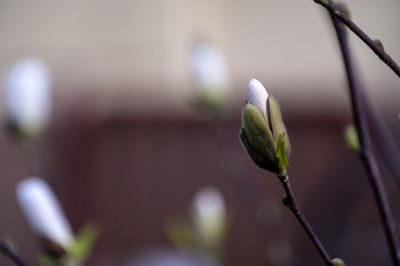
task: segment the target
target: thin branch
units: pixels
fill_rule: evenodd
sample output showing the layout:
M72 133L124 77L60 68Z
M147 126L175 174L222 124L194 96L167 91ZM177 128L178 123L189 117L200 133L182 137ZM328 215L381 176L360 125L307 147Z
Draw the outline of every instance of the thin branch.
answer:
M12 250L2 241L0 241L0 250L3 254L17 265L20 266L28 266L28 264L21 259L23 258L21 258Z
M281 182L284 188L286 193L286 197L284 199L284 204L288 207L298 220L309 237L322 258L327 265L332 265L332 259L323 245L315 233L303 214L297 202L289 181L288 175L284 174L279 176Z
M369 120L371 123L370 130L371 128L372 137L377 145L382 156L390 171L398 186L400 187L400 151L398 146L386 124L382 119L382 118L374 107L373 104L361 87L360 88L363 97L362 99L368 114Z
M232 155L232 151L229 150L231 146L227 141L227 136L224 135L224 129L223 125L227 124L219 117L210 118L210 122L213 126L218 142L220 155L218 157L220 160L221 168L222 170L228 178L230 183L244 210L249 220L253 225L253 227L263 245L268 248L271 244L271 238L275 237L271 233L271 225L268 225L264 219L261 219L259 214L261 201L263 200L263 191L259 186L244 176L244 173L235 167L232 167L232 161L238 161ZM280 223L275 224L273 230L285 231ZM286 236L285 236L279 240L284 242L290 247L292 246L288 241ZM293 262L298 259L294 254L290 254L291 258ZM271 264L269 259L267 264Z
M328 0L314 0L315 3L319 4L327 9L332 14L339 19L352 31L368 46L372 49L375 54L386 64L400 77L400 67L381 47L363 31L335 5L332 1Z
M390 252L394 265L400 265L400 261L397 254L399 250L399 243L397 237L394 220L391 212L387 196L375 157L372 150L371 139L362 103L362 98L354 72L351 59L350 52L348 45L346 33L341 23L332 12L330 12L331 18L336 31L342 54L347 75L351 99L351 103L353 114L353 119L358 133L360 146L359 154L366 169L373 192L384 228L385 233Z

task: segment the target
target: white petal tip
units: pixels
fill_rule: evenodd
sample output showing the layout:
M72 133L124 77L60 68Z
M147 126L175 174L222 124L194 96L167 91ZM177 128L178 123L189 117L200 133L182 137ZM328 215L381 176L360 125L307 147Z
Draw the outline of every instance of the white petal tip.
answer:
M265 88L261 82L254 78L253 78L249 81L247 89L248 91L251 90L260 94L264 94L264 90L267 96L268 94L268 93Z
M262 86L261 82L254 78L252 78L251 80L250 78L249 85L251 84L254 85L258 84L256 85L261 84Z
M54 193L46 182L37 177L32 177L22 181L18 184L16 189L17 197L23 212L31 228L36 234L46 236L56 243L66 248L73 241L73 235L71 227L68 222Z
M254 78L249 81L247 88L246 97L247 102L254 105L255 106L265 115L266 115L266 102L268 98L268 93L264 87L261 82Z
M225 215L225 206L223 197L221 192L217 189L213 187L205 187L197 192L194 198L194 204L195 209L200 216L206 219L217 217Z
M28 132L31 129L42 129L48 121L51 107L51 82L50 71L44 62L39 59L31 58L24 58L19 60L12 65L5 78L3 86L5 109L7 118L15 123L20 128L26 129Z

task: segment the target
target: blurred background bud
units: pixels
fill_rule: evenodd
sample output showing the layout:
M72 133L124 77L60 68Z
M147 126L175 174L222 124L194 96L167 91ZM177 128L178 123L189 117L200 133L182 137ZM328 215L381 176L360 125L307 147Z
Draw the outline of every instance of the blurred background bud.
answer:
M199 239L206 248L213 249L219 248L225 234L227 225L227 215L223 197L220 191L213 187L206 187L199 190L196 194L193 200L192 213L192 220L194 228L200 239Z
M46 252L53 253L52 255L61 255L63 249L66 250L74 242L73 232L69 223L67 220L55 195L49 186L41 179L37 177L32 177L18 183L16 191L17 193L17 197L23 212L32 230L38 237Z
M336 258L332 260L332 265L335 266L346 266L346 265L343 260L339 258Z
M351 150L356 152L360 150L360 147L358 135L356 128L352 124L346 126L344 132L344 137L347 147Z
M138 253L124 265L127 266L216 266L220 265L218 261L213 257L203 253L195 252L197 253L184 252L180 252L170 248L150 248Z
M43 61L35 58L24 58L14 63L6 76L4 84L4 92L6 119L10 127L15 130L18 135L29 138L34 138L40 135L45 128L50 115L51 103L51 80L49 70Z
M197 107L203 111L208 112L213 112L222 108L226 100L228 92L229 85L230 87L228 66L223 56L220 51L210 44L203 42L198 42L193 45L190 59L190 63L193 75L195 91L194 102Z

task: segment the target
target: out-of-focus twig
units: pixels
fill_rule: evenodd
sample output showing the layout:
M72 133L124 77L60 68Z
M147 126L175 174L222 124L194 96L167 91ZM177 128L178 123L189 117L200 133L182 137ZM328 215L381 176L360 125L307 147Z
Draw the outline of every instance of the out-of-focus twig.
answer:
M396 75L400 77L400 66L393 60L389 54L388 54L372 39L348 17L330 0L314 0L315 3L319 4L327 9L334 16L342 22L362 40L367 46L371 48L376 55L396 73Z
M361 92L360 92L352 63L345 30L342 24L336 16L336 12L331 11L330 14L338 39L346 71L351 99L351 104L354 123L358 133L360 147L359 154L367 172L369 179L378 208L382 223L383 223L385 234L394 266L395 265L400 265L400 260L398 256L399 248L399 244L394 221L389 204L386 192L372 147L371 140L366 119L365 109L363 107ZM330 8L333 5L328 0Z
M4 241L0 241L0 251L8 258L12 261L18 266L29 266L25 261L10 248L8 246Z
M391 172L393 177L400 188L400 151L395 140L394 139L387 126L384 122L372 103L364 91L362 91L362 99L368 114L369 120L371 123L370 130L371 128L372 137L375 141L379 150ZM362 90L361 86L359 90Z

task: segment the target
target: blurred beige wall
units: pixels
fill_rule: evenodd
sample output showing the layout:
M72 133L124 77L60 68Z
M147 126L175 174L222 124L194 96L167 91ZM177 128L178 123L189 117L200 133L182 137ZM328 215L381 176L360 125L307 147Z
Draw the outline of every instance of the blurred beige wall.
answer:
M268 86L274 94L287 99L300 109L325 107L331 111L347 105L346 92L343 88L345 81L336 43L328 18L323 9L312 1L278 1L211 0L201 1L173 0L66 1L60 2L42 0L38 1L0 1L0 70L2 74L18 58L32 55L41 57L49 64L54 75L54 83L58 94L65 99L73 99L78 95L93 95L97 100L99 109L117 107L140 112L150 106L176 112L187 109L185 101L190 96L191 84L188 56L193 41L200 38L210 41L223 51L231 68L234 90L233 97L235 102L241 102L247 82L252 77L258 78ZM351 9L354 20L372 36L382 39L386 50L400 63L399 11L400 1L351 0L346 2ZM399 80L361 41L352 36L351 40L364 82L382 102L395 104L400 85Z

